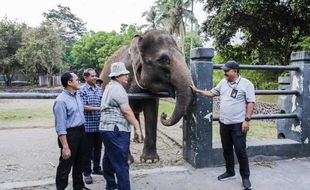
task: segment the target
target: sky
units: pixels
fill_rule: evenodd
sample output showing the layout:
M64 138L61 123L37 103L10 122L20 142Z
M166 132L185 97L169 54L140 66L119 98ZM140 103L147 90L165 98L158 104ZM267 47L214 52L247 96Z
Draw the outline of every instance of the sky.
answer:
M136 23L138 25L146 24L145 18L141 17L143 12L149 10L155 1L156 0L0 0L0 16L1 20L5 15L11 20L17 20L17 22L23 22L30 26L34 27L39 26L44 19L42 13L57 7L57 4L70 7L72 13L84 21L88 30L99 31L113 31L111 30L119 31L121 24L132 24ZM205 19L205 14L202 10L202 4L195 6L195 15L201 24Z

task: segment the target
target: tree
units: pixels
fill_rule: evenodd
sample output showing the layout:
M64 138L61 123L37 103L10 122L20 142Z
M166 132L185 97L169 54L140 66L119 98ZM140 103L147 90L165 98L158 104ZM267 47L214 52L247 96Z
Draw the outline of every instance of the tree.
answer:
M15 56L16 52L19 48L21 46L22 36L23 31L26 26L24 24L20 24L15 21L8 20L5 16L0 22L0 72L4 77L7 86L11 86L13 77L16 73L22 66L18 61Z
M175 35L176 39L180 38L182 43L181 42L181 47L183 54L185 51L185 46L186 28L186 24L187 20L195 20L190 9L189 11L189 7L191 3L191 1L189 0L157 0L149 12L144 14L148 15L152 15L152 13L154 17L156 11L156 17L158 14L157 21L158 22L154 22L154 23L168 31L171 35Z
M198 26L198 22L194 15L194 3L197 2L203 3L205 1L203 0L191 0L191 13L192 15L190 21L190 49L193 49L194 48L193 44L193 40L194 24L197 24Z
M64 51L64 43L58 31L54 28L50 22L46 22L41 24L41 26L37 28L29 28L24 34L21 48L18 50L17 54L18 60L25 66L24 71L27 75L37 79L40 74L48 74L49 82L49 87L51 84L51 76L62 71L65 66L62 58Z
M73 70L79 74L82 74L84 69L89 68L93 68L99 73L101 70L103 65L110 56L117 50L124 45L129 44L133 37L135 35L139 33L138 27L134 25L130 25L122 24L121 27L121 33L119 34L115 32L91 32L85 35L76 43L74 45L71 53L73 60L72 64L70 66Z
M194 32L192 36L189 34L186 35L185 44L185 53L184 55L186 63L189 64L190 62L190 53L191 49L198 47L202 47L203 45L203 41L202 39L197 32Z
M276 89L278 85L278 78L281 74L283 72L279 71L259 71L247 70L245 73L242 69L241 71L241 75L246 78L250 80L254 85L256 89ZM250 65L254 61L255 63L255 58L253 58L253 54L255 55L258 52L249 53L244 46L245 45L235 45L226 50L224 54L217 52L217 54L213 59L213 63L219 64L223 64L229 60L234 60L238 62L239 63ZM215 85L223 78L223 71L219 70L216 70L214 76L213 80Z
M293 49L293 45L300 41L302 37L310 34L310 12L309 1L299 0L273 0L269 1L265 0L240 0L242 1L224 0L219 1L213 0L208 0L206 5L205 10L213 14L208 17L204 24L203 30L209 35L214 38L217 51L224 54L232 48L231 43L232 37L238 32L243 33L243 45L246 51L252 54L256 64L280 64L285 65L289 64L289 58Z
M300 50L306 51L310 51L310 36L304 36L306 37L302 37L300 41L298 43L294 44L294 50L299 51L297 50L301 51Z
M73 44L87 31L85 25L85 24L82 20L72 13L70 8L65 6L59 5L57 5L57 9L53 9L43 13L44 18L45 17L48 22L53 23L53 26L58 28L59 31L61 35L63 41L65 41L65 53L63 58L65 62L70 63L71 61L70 54Z
M70 8L65 6L59 5L57 5L57 10L53 9L43 13L43 16L50 22L61 28L62 36L63 37L68 41L73 41L73 42L83 35L86 31L85 23L79 18L72 13Z
M147 22L151 24L146 28L149 29L154 29L158 28L159 22L159 13L155 6L152 6L150 10L148 11L143 12L142 17L145 17Z

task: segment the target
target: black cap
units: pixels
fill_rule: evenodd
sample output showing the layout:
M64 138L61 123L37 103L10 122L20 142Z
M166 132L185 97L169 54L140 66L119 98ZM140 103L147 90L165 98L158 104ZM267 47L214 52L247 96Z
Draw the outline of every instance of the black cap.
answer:
M239 69L239 65L236 61L230 60L229 62L228 60L222 68L224 71L228 71L232 69L237 69L238 70Z

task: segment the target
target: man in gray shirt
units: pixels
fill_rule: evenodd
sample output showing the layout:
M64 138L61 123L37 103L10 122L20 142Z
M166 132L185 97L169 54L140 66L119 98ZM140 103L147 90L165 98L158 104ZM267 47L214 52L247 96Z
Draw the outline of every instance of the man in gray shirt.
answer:
M249 123L254 110L255 100L255 93L253 84L248 80L240 76L239 71L239 64L234 61L228 61L223 68L225 78L220 81L218 85L209 91L197 89L195 86L192 86L193 91L199 93L200 95L212 97L215 96L220 96L220 133L223 150L223 153L226 165L226 172L217 177L221 181L235 176L233 147L234 148L240 165L240 174L242 178L242 182L244 189L251 189L251 183L249 179L250 173L247 153L246 152L246 133L249 129Z
M105 148L102 164L104 178L106 179L106 190L112 190L116 189L121 190L130 190L129 168L128 161L130 139L131 125L133 126L139 142L142 142L142 135L139 123L135 117L129 103L128 95L124 87L128 84L129 76L129 72L126 68L124 62L117 62L112 64L111 65L111 72L108 76L112 79L105 88L102 98L101 105L102 111L99 128Z

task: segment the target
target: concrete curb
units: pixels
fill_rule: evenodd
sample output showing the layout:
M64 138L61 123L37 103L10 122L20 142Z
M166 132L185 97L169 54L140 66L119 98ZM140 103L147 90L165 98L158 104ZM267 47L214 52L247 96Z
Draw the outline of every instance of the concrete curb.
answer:
M0 184L0 188L1 190L5 190L19 188L26 188L42 186L50 185L55 184L55 178L45 178L47 179L29 181L13 182L9 182ZM167 167L151 169L136 170L130 171L130 175L133 177L137 176L153 174L165 172L165 173L174 172L178 172L187 171L188 169L187 167L183 166L169 166ZM93 178L97 178L100 179L100 178L104 179L103 176L93 176ZM70 177L69 182L73 181L72 180Z

